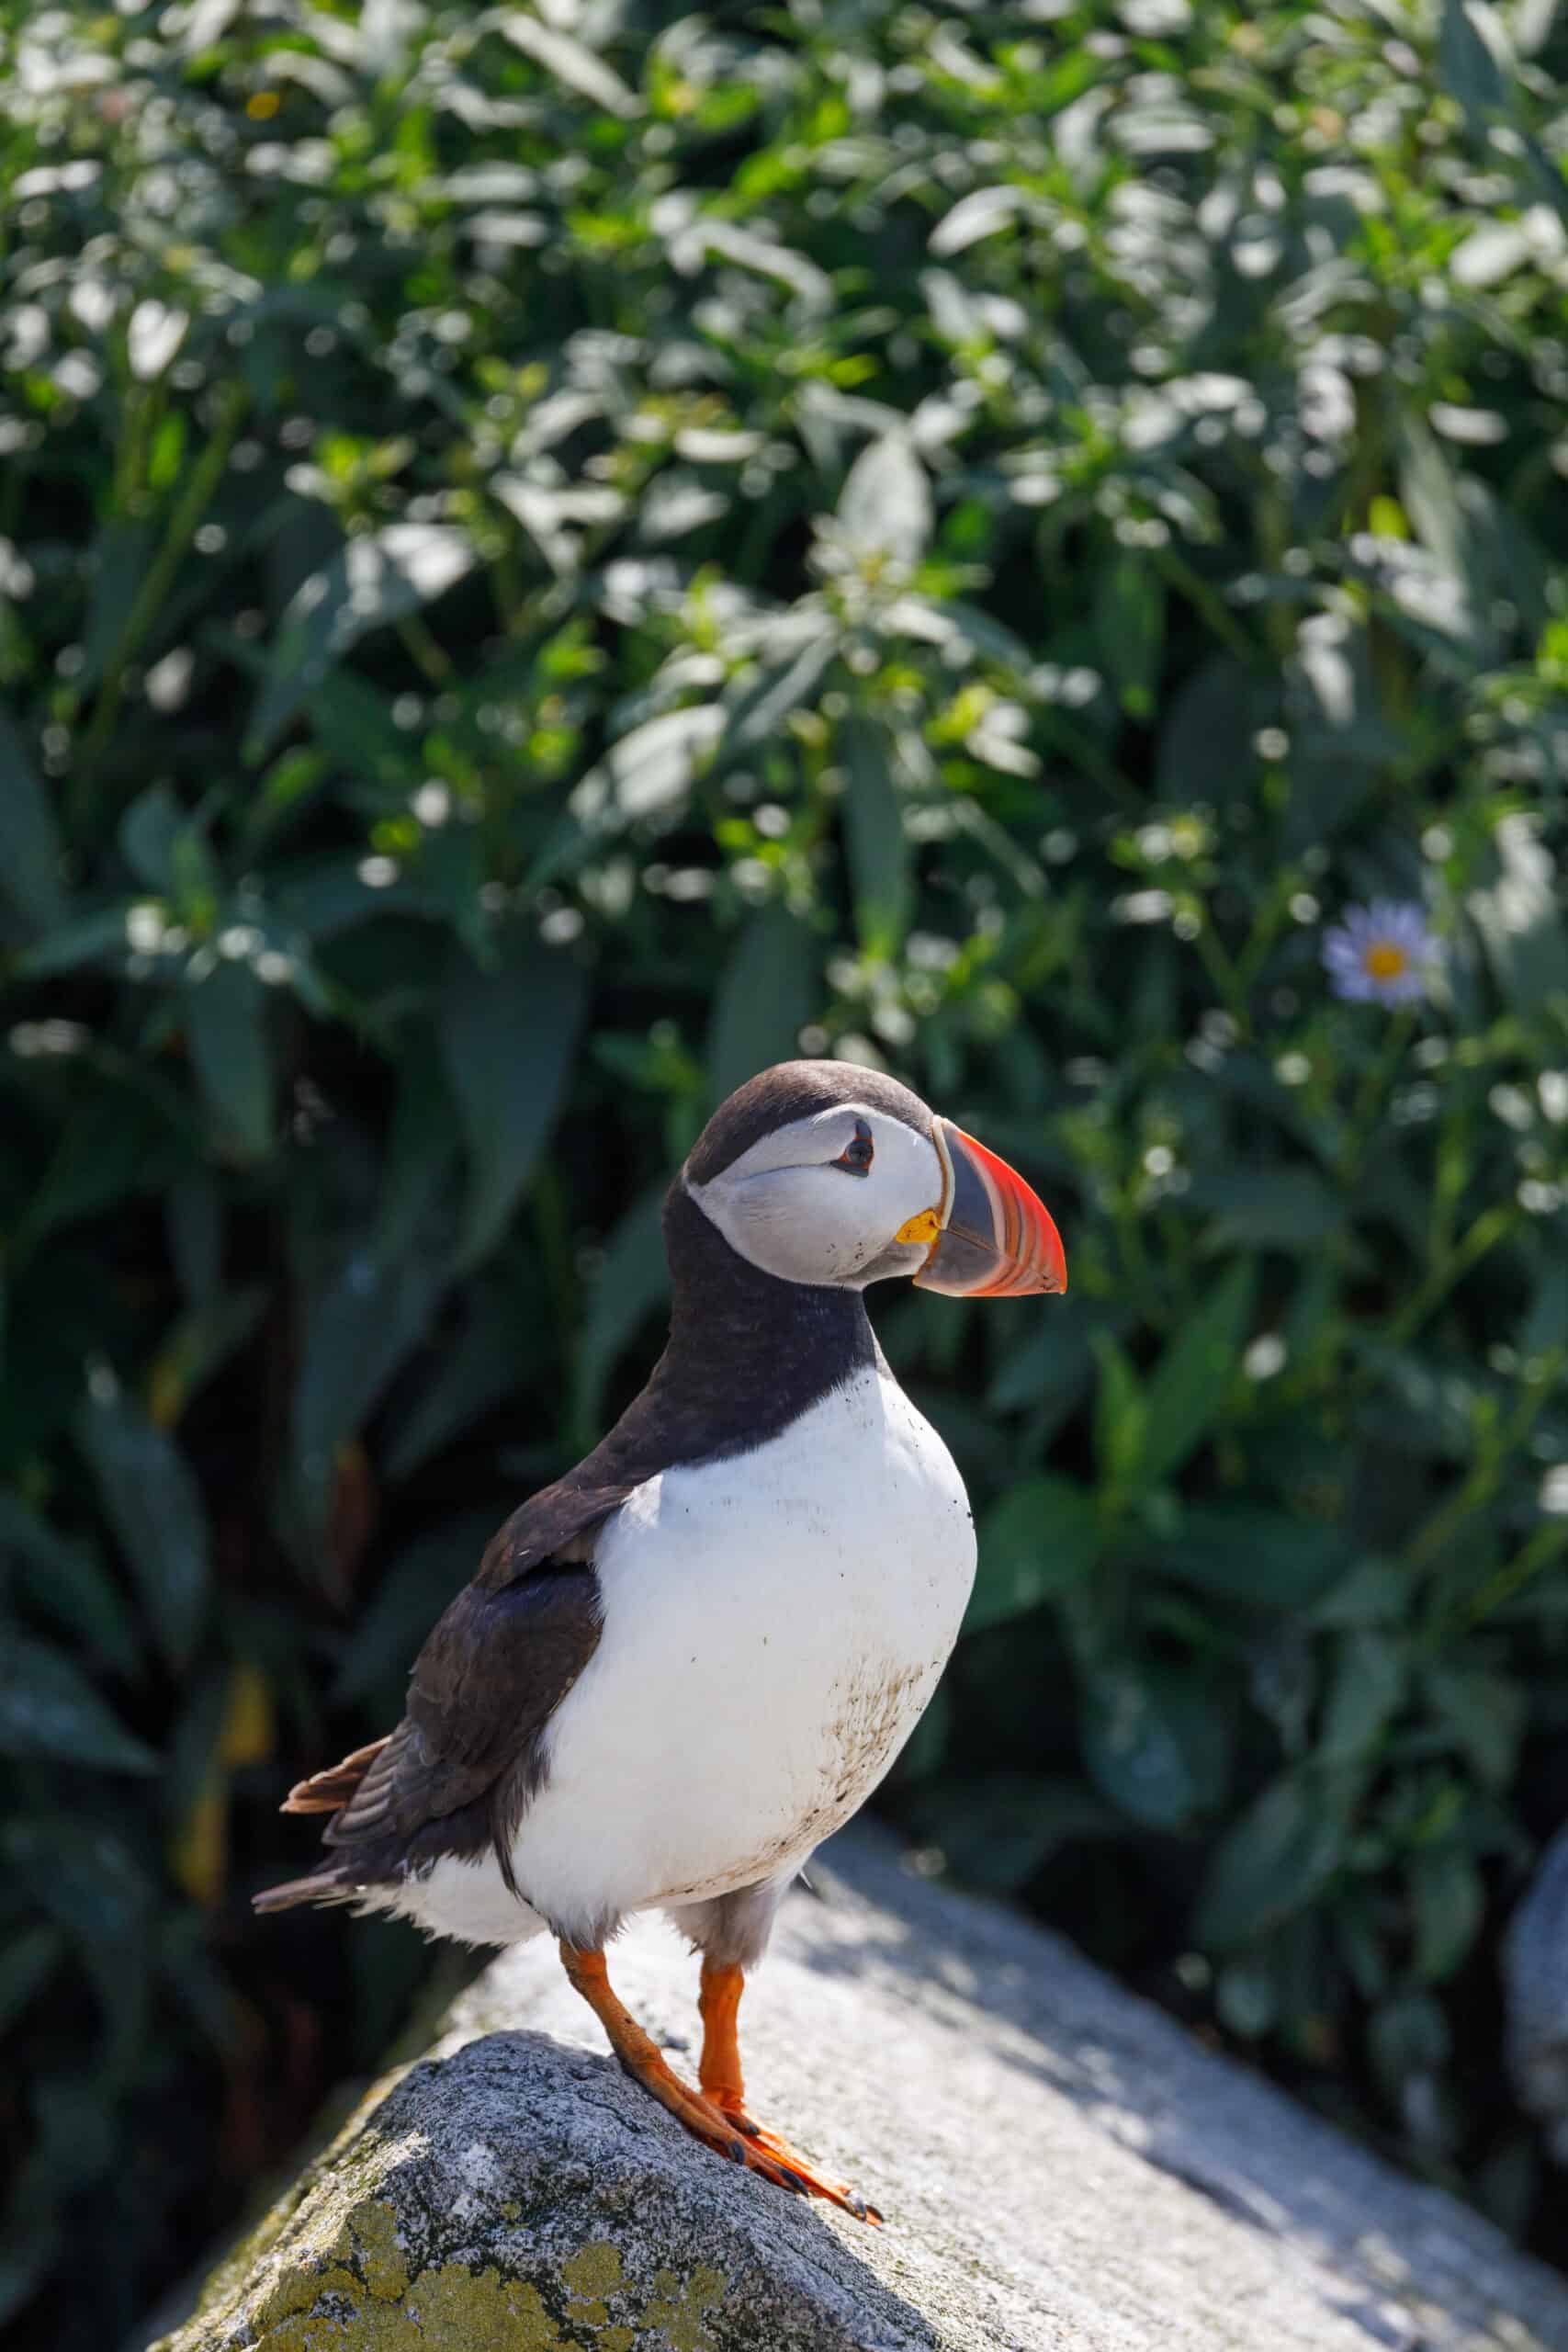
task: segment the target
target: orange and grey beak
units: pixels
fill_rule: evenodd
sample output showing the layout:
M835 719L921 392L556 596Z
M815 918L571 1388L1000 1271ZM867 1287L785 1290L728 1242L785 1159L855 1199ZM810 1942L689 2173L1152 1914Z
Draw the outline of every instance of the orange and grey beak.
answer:
M911 1220L897 1237L901 1240L931 1239L931 1252L914 1280L916 1285L953 1296L997 1297L1065 1293L1068 1285L1065 1252L1055 1221L1032 1190L1005 1161L945 1118L934 1120L934 1137L944 1172L944 1200L940 1209Z

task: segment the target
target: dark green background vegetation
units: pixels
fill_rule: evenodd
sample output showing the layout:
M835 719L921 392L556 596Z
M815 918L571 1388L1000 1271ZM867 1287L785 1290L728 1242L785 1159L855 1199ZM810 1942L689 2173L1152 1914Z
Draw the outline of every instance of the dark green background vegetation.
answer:
M2 2308L32 2344L107 2345L285 2154L332 2082L376 2061L427 1962L412 1934L331 1916L254 1923L250 1893L309 1860L310 1828L275 1817L281 1787L392 1720L411 1652L502 1513L596 1436L659 1344L660 1188L719 1094L801 1045L890 1067L1024 1169L1059 1214L1074 1276L1065 1306L879 1298L885 1345L963 1462L983 1529L971 1629L885 1804L959 1875L1017 1898L1333 2112L1543 2244L1547 2171L1499 2070L1497 1936L1541 1841L1568 1809L1567 1409L1568 952L1556 915L1568 741L1568 208L1554 96L1568 49L1547 5L902 6L824 0L687 15L648 0L262 11L199 0L139 14L8 8L0 151L0 936L5 1322L0 1413L0 2020ZM1405 1015L1332 1000L1318 960L1325 924L1377 893L1425 904L1444 947L1429 1003Z

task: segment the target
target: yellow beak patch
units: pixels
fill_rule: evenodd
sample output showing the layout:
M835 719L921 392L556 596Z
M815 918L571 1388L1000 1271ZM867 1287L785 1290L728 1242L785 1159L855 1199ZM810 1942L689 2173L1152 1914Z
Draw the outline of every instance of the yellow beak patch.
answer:
M894 1237L896 1243L929 1245L938 1240L942 1230L940 1208L929 1208L915 1215L902 1225Z

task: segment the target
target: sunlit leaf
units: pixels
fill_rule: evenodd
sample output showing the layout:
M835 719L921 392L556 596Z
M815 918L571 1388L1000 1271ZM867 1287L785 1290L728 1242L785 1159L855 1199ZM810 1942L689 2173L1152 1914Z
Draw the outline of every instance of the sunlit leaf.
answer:
M1518 1012L1533 1012L1555 999L1568 1007L1568 933L1562 922L1562 887L1553 857L1531 815L1521 812L1502 817L1493 835L1496 879L1471 895L1468 908L1480 932L1499 986Z
M836 519L842 536L863 559L883 556L908 566L917 563L924 553L933 527L933 506L926 470L905 435L892 434L869 445L852 467L840 498Z
M621 119L633 119L642 112L642 102L590 48L565 32L518 8L501 11L494 19L499 28L513 44L543 66L565 85Z
M249 757L259 761L334 663L363 636L436 601L472 568L476 552L468 534L453 526L430 523L400 523L351 541L325 570L312 575L296 594L281 620L266 682L250 723Z

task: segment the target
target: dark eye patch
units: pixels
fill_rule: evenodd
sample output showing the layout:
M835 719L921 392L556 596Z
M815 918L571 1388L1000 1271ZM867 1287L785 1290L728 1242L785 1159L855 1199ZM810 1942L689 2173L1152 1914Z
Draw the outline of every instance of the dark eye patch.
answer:
M830 1164L853 1174L863 1176L869 1172L874 1157L874 1147L868 1125L863 1120L856 1120L854 1136L843 1152Z

